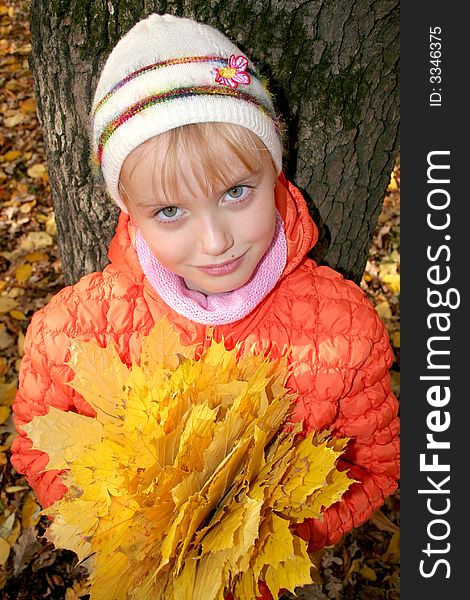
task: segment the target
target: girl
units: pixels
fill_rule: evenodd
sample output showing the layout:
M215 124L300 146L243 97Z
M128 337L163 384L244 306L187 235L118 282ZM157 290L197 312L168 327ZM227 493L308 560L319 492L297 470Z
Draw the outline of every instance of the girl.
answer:
M46 307L35 314L28 331L14 411L19 434L14 444L12 462L18 471L25 474L43 507L59 499L66 492L57 472L43 472L49 457L33 449L21 426L54 407L92 415L91 407L67 384L74 376L68 364L71 339L94 340L103 347L112 342L127 365L140 350L140 341L165 314L180 333L181 342L206 347L212 336L232 349L238 342L270 349L275 356L289 348L293 370L287 386L299 395L293 418L303 421L305 430L331 430L336 436L352 438L340 464L355 481L341 500L325 511L323 519L306 521L297 529L312 551L336 542L350 529L363 523L397 487L399 458L397 401L390 389L388 370L393 359L384 327L359 288L330 268L318 266L306 256L318 237L302 195L282 174L282 149L279 123L269 94L249 59L223 35L209 26L173 16L152 15L135 26L119 41L105 64L96 91L92 114L93 157L103 176L109 196L123 209L109 253L110 263L102 272L83 277L76 285L64 288Z

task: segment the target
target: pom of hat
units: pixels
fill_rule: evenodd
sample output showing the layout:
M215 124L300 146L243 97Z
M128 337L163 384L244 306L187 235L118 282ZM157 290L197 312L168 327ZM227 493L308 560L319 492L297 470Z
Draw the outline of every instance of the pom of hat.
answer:
M188 124L208 122L227 122L245 127L259 137L269 151L278 172L282 169L282 149L279 124L270 94L259 78L253 64L225 35L210 26L182 17L153 14L138 23L118 42L105 63L95 93L91 118L92 152L93 161L101 171L109 194L120 207L126 210L117 185L123 162L132 150L149 139L171 129Z

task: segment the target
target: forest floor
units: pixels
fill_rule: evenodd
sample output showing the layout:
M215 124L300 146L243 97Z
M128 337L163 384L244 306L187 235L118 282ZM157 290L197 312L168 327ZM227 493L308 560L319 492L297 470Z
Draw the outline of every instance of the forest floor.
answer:
M27 0L0 0L0 100L1 110L0 133L0 598L6 600L75 599L87 597L85 589L86 575L72 552L55 548L42 537L46 523L34 494L23 476L17 473L9 461L10 446L16 435L12 420L11 407L17 387L17 374L22 355L26 329L34 312L45 305L64 284L61 267L42 136L36 113L32 79L27 59L31 51ZM321 560L322 583L297 589L297 595L285 594L285 600L296 597L305 600L397 600L399 596L399 520L400 496L398 490L367 523L351 532L336 546L326 549ZM385 197L361 285L385 324L390 335L395 361L391 372L393 389L399 398L400 374L400 276L400 168L398 158Z

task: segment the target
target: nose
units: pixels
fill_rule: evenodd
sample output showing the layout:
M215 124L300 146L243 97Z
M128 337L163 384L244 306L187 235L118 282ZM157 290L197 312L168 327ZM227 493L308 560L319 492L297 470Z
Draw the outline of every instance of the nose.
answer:
M234 241L230 226L224 217L213 215L208 215L201 221L198 235L199 241L200 251L205 254L212 256L219 256L223 254L234 245Z

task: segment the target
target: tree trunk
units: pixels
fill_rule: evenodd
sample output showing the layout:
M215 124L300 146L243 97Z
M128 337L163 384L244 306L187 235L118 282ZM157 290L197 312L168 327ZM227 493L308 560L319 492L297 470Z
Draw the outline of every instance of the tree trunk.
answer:
M305 194L313 217L320 229L320 239L311 256L319 262L330 265L357 282L361 277L389 178L398 149L399 107L398 65L399 57L399 0L279 0L247 2L243 0L176 0L167 2L154 0L31 0L32 63L39 117L43 129L64 271L68 283L87 273L105 266L108 245L116 224L117 213L98 182L93 179L89 163L88 116L100 69L115 43L139 19L153 12L184 15L209 23L224 32L252 58L270 81L280 114L286 122L287 140L286 174Z

